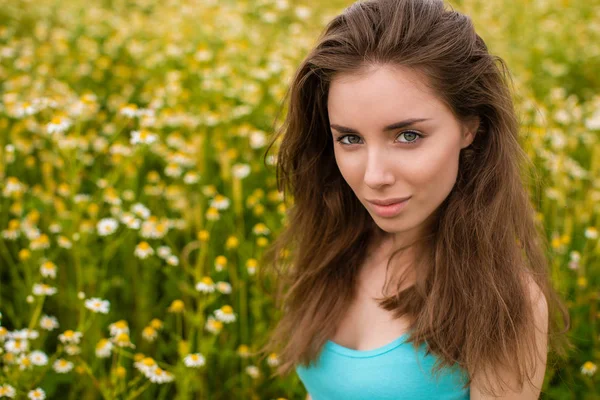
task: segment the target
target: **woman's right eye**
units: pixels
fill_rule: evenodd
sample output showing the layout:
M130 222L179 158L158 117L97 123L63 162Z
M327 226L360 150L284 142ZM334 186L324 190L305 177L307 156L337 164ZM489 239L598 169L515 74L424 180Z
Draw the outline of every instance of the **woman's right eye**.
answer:
M339 142L344 145L351 145L356 143L348 143L342 142L343 139L347 137L358 137L355 135L343 135L336 139Z

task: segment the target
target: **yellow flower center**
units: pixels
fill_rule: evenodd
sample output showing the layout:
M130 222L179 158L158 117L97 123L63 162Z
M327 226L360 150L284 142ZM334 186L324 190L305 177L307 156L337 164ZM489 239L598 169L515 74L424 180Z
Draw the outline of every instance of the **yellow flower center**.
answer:
M147 357L142 360L142 364L149 367L155 365L155 362L152 358L148 357Z
M129 335L125 333L121 333L116 337L116 341L120 343L128 343L130 340Z
M222 312L228 314L232 314L233 312L232 306L226 305L221 308Z

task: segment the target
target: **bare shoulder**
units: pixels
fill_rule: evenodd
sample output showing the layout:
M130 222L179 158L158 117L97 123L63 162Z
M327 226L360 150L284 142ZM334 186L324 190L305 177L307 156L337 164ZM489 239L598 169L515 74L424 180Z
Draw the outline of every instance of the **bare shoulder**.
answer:
M310 395L311 394L307 394L306 400L312 400L312 399Z
M524 274L525 285L529 295L530 303L534 311L537 315L536 322L539 322L538 319L543 321L543 319L547 317L548 310L548 306L546 298L543 292L535 280L528 274Z

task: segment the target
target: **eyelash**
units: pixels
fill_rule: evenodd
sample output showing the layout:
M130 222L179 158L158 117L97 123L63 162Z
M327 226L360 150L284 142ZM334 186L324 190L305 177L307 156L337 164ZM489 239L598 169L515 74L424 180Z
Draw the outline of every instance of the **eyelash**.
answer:
M400 142L402 143L411 146L420 141L424 136L418 132L413 130L402 131L398 136L399 136L406 133L412 133L416 134L418 138L410 142ZM347 135L343 135L335 140L344 146L352 146L358 144L356 143L345 143L341 142L343 138L350 136L354 136L358 137L357 135L349 134L345 134Z

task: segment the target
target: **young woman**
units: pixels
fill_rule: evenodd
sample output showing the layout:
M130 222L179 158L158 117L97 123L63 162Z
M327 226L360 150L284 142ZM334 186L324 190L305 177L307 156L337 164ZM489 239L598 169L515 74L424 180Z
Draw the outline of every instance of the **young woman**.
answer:
M374 0L355 3L330 22L314 48L299 67L290 88L289 106L277 158L277 174L281 187L294 196L289 221L268 253L278 274L280 294L285 290L281 317L262 353L276 352L280 361L276 374L285 375L295 369L313 400L446 399L538 399L543 384L549 350L564 356L571 345L564 334L570 326L569 314L549 279L545 253L547 245L520 174L528 160L518 141L519 126L508 86L505 61L490 53L468 17L445 6L442 0ZM291 258L283 271L275 267L287 250ZM557 317L561 316L566 329L561 331Z

